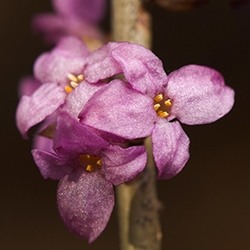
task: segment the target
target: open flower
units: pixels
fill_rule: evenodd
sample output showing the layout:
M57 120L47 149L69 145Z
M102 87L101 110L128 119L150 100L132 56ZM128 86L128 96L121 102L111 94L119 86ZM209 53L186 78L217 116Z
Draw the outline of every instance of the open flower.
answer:
M55 43L59 41L62 37L70 35L76 36L84 40L89 39L102 39L102 34L98 27L99 22L101 21L104 15L105 11L105 7L106 1L104 0L53 0L52 2L55 12L56 13L47 13L36 15L33 20L34 31L44 34L45 40L51 43Z
M147 157L144 146L136 146L125 148L115 145L111 145L106 141L96 134L94 130L84 125L80 124L78 120L65 113L60 113L57 123L56 132L53 141L53 146L50 139L39 139L36 144L40 149L34 149L32 152L34 159L42 174L46 178L59 179L60 181L57 194L59 211L67 227L73 232L85 238L90 242L94 241L105 228L111 214L114 204L114 200L113 185L117 185L131 180L141 172L145 166Z
M24 135L26 135L27 131L33 126L43 121L47 117L57 110L65 101L68 95L77 87L82 83L89 85L85 80L84 69L86 62L86 58L89 54L89 52L83 43L78 39L74 37L68 37L61 40L57 47L56 47L50 52L42 54L36 61L34 67L34 80L26 80L24 85L23 83L21 91L25 94L21 99L18 106L16 115L17 125L20 131ZM88 88L87 94L91 95L95 90L100 88L100 83L97 81Z
M190 125L210 123L220 118L230 111L234 102L234 91L225 84L222 76L216 71L207 67L195 65L189 65L172 72L168 77L164 72L161 62L154 54L141 46L128 43L111 43L107 46L102 48L103 52L102 54L109 58L113 70L112 74L123 74L127 81L126 84L117 83L108 85L103 91L96 92L84 107L79 116L83 124L90 126L103 131L108 132L127 139L135 139L152 135L153 151L154 157L158 170L159 177L168 179L175 175L182 169L189 157L188 150L189 144L189 140L178 121ZM101 69L106 66L103 61L93 55L93 63L97 66L91 69ZM88 76L90 82L95 80L96 75L93 70ZM110 76L111 71L107 73Z

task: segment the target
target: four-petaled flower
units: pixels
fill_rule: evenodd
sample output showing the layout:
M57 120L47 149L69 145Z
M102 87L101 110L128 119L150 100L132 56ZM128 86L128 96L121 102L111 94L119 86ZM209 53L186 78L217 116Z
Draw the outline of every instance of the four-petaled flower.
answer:
M52 141L48 140L44 143L44 139L37 139L36 148L32 150L33 157L44 178L60 179L57 196L59 211L67 227L73 232L85 238L90 242L94 241L105 228L111 214L114 204L114 200L113 185L117 185L132 180L142 171L145 166L147 157L144 146L135 146L124 148L117 145L112 145L99 136L93 129L81 124L77 119L72 117L68 113L61 112L57 118L57 125L52 146Z
M107 57L111 63L112 61L113 75L119 74L123 74L126 82L125 84L110 84L103 90L95 93L84 107L79 115L82 123L103 131L128 139L134 139L152 136L153 149L153 153L157 168L159 178L169 179L178 173L182 169L189 157L188 149L189 145L189 140L178 121L182 123L192 125L210 123L220 118L230 111L234 102L234 92L230 87L226 86L222 77L217 71L207 67L195 65L189 65L181 68L173 72L167 76L164 71L160 60L151 52L145 48L139 45L128 43L110 43L101 49L100 55ZM100 69L106 67L101 56L97 58L97 52L93 57L91 71L87 79L89 82L94 81ZM104 77L111 77L110 73ZM93 69L98 69L98 72L94 72Z
M54 113L65 101L67 97L80 83L84 83L86 89L84 93L89 96L101 87L102 83L98 80L90 85L86 82L85 77L84 68L87 63L86 59L90 53L82 41L74 37L64 37L51 52L43 53L36 61L34 65L34 79L24 81L21 87L21 91L24 95L22 96L17 109L16 115L17 125L21 133L25 136L28 130L33 126L43 121L47 117ZM85 100L81 100L82 103Z

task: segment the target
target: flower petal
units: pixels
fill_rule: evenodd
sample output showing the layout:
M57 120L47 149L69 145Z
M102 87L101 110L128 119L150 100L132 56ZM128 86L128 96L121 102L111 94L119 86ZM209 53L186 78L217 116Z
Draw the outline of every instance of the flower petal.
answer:
M63 107L63 110L67 111L72 116L77 117L80 112L89 99L91 98L93 94L101 88L106 85L99 83L101 84L89 84L88 82L84 81L78 86L68 95L66 99L65 104Z
M62 178L67 174L68 174L72 171L75 164L73 161L66 160L62 158L61 158L54 153L48 152L41 150L37 149L33 149L32 152L33 157L35 162L39 169L43 177L47 179L48 178L55 179L53 180L58 180Z
M149 50L142 46L137 44L123 42L118 45L111 53L113 57L119 64L127 81L133 86L133 88L144 93L146 93L152 97L158 94L164 84L166 84L167 78L165 71L164 71L162 63L158 57L153 53Z
M175 71L170 74L166 91L166 95L171 99L172 99L173 105L171 109L171 114L181 121L183 123L192 125L193 124L201 124L210 123L220 118L230 111L234 102L234 92L232 89L225 85L223 78L219 72L207 67L195 65L188 65Z
M89 53L86 47L81 40L74 37L67 37L60 40L59 44L50 52L43 53L36 61L34 65L34 73L36 78L42 82L55 82L60 84L64 86L69 83L68 75L69 73L76 74L81 74L83 70L85 62L85 58Z
M86 0L53 0L53 4L57 12L67 17L71 17L79 19L83 21L91 22L96 23L100 21L102 19L105 12L105 7L106 1L104 0L90 0L92 1Z
M91 54L88 60L88 65L85 70L86 74L86 79L90 82L95 82L100 79L108 78L114 75L123 73L127 81L136 89L144 93L146 93L152 97L160 91L162 87L167 82L166 74L163 68L162 62L149 50L139 45L126 42L114 43L110 42L105 46Z
M21 99L17 109L16 116L17 126L22 134L25 135L28 130L33 126L44 120L48 116L51 114L64 102L66 94L61 87L56 84L47 83L42 85L30 96L23 96Z
M158 177L161 179L169 179L173 177L181 171L185 165L188 160L189 156L189 139L183 130L178 122L172 122L170 123L162 119L159 119L154 128L152 135L153 153L156 165L158 169Z
M115 80L104 87L100 91L96 92L83 109L79 116L82 123L100 130L111 133L129 139L141 138L150 135L155 120L157 116L153 108L152 99L147 96L142 94L135 90L131 89L129 85L119 80Z
M81 154L99 155L102 150L106 148L109 144L95 133L93 129L80 123L77 119L72 117L66 113L61 113L58 115L56 132L54 139L54 149L59 155L71 157L72 158L77 157Z
M135 146L127 148L122 148L118 146L111 146L105 150L104 155L102 159L104 170L105 178L109 181L115 185L117 185L133 180L138 174L142 172L146 165L147 157L146 150L145 152L145 147L141 146Z
M36 90L41 86L41 82L40 82L33 77L32 76L28 76L23 78L22 78L19 84L19 96L23 96L24 95L28 96L32 95L35 91Z
M58 206L60 214L64 222L71 232L87 239L91 243L100 235L105 228L109 220L114 204L114 194L112 184L104 179L100 171L89 173L85 172L78 168L76 171L62 179L59 184L57 194Z

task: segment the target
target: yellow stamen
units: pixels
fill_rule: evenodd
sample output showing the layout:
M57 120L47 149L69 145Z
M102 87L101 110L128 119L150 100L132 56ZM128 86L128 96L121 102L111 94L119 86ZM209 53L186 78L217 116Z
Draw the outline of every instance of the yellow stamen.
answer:
M159 94L155 96L154 99L155 102L159 102L163 100L163 94Z
M94 171L94 167L93 166L89 164L89 165L86 166L86 171L89 172L93 172Z
M69 73L67 77L68 77L68 79L74 82L78 82L78 80L76 76L70 73Z
M82 74L78 75L77 78L78 82L85 80L84 79L84 75Z
M162 106L159 104L160 103L156 104L153 106L155 111L156 111Z
M69 86L65 86L64 90L65 90L66 93L71 93L73 90L73 88Z
M78 83L73 81L71 81L70 84L73 88L76 88L78 85Z
M157 112L157 113L161 118L165 118L169 116L169 113L165 111L160 110L160 111Z
M96 162L96 163L98 166L99 168L102 164L102 163L101 159Z
M172 106L172 103L170 99L167 99L164 103L165 106L170 107Z

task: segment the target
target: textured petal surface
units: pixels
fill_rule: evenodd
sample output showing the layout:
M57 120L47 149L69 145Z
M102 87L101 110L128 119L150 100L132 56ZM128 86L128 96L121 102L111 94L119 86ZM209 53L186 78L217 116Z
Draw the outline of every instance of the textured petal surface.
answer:
M152 97L158 94L164 84L166 84L167 78L165 71L164 71L162 63L158 57L154 55L151 51L140 45L129 43L124 43L119 44L111 53L113 57L119 64L123 72L125 77L130 84L136 89L144 93L146 93Z
M48 116L54 112L62 103L63 105L66 95L66 94L61 87L56 84L47 83L42 85L30 96L23 96L21 99L17 109L16 116L17 126L22 134L25 135L28 130L33 126L44 120Z
M125 42L115 43L110 42L105 46L98 50L94 53L88 58L88 66L86 67L87 77L86 79L91 82L95 82L100 79L102 79L118 74L123 73L127 81L136 89L144 93L146 93L152 97L159 92L164 84L166 84L167 79L166 74L163 68L162 63L151 51L139 45Z
M106 1L104 0L57 0L53 0L53 4L55 8L58 13L67 16L65 17L70 17L77 18L84 21L91 22L97 22L101 20L102 19L105 12L105 7Z
M45 82L55 82L60 84L64 86L70 82L68 78L68 73L75 74L82 74L85 62L85 58L89 53L86 47L81 40L74 37L66 37L61 40L57 47L50 52L44 53L36 60L34 67L34 73L37 79L44 83Z
M22 78L19 84L19 96L25 95L28 96L32 95L35 91L36 90L40 87L41 83L33 77L32 76L28 76L23 78Z
M193 124L203 124L212 122L220 118L230 111L234 102L234 92L232 89L225 85L224 80L220 73L210 68L196 65L188 65L175 71L170 74L166 91L166 95L172 99L173 105L171 109L171 114L181 121L183 123L192 125Z
M104 86L103 84L89 84L88 82L84 81L67 96L63 110L64 110L71 114L71 116L77 117L80 112L83 108L84 106L94 93Z
M114 204L114 196L112 184L104 179L100 171L89 173L77 169L77 171L66 177L61 180L59 185L57 194L58 200L58 206L60 214L70 231L78 235L87 239L91 243L98 237L105 228L109 220Z
M119 46L119 43L109 43L104 46L90 54L88 58L87 59L86 58L87 62L85 69L86 80L91 83L94 83L99 81L100 80L108 78L114 76L114 75L122 73L122 70L119 64L113 57L111 54L112 50Z
M158 177L162 179L169 179L173 177L181 171L185 165L189 158L189 139L183 130L178 122L172 122L170 123L160 118L153 131L152 135L153 153L156 165L158 169Z
M105 178L111 182L115 185L119 185L119 184L133 180L138 174L142 172L145 167L147 159L147 155L145 151L145 146L135 146L127 148L122 148L118 146L111 146L105 150L104 155L102 159L104 170Z
M61 158L57 155L55 153L47 152L42 150L36 149L35 149L31 151L35 162L39 169L43 177L47 179L48 178L55 179L53 180L58 180L64 177L65 175L70 173L73 169L75 165L75 162Z
M115 134L115 135L130 139L145 137L151 134L154 122L156 119L156 113L153 108L152 99L132 89L125 83L119 80L115 80L99 91L95 93L88 103L84 106L83 110L80 114L80 118L82 123L93 127L100 130Z
M59 155L73 157L77 157L81 154L85 154L98 155L104 149L108 146L108 143L100 137L90 128L80 123L76 118L72 118L69 114L65 113L61 113L58 117L57 121L57 125L56 132L54 139L54 149Z

